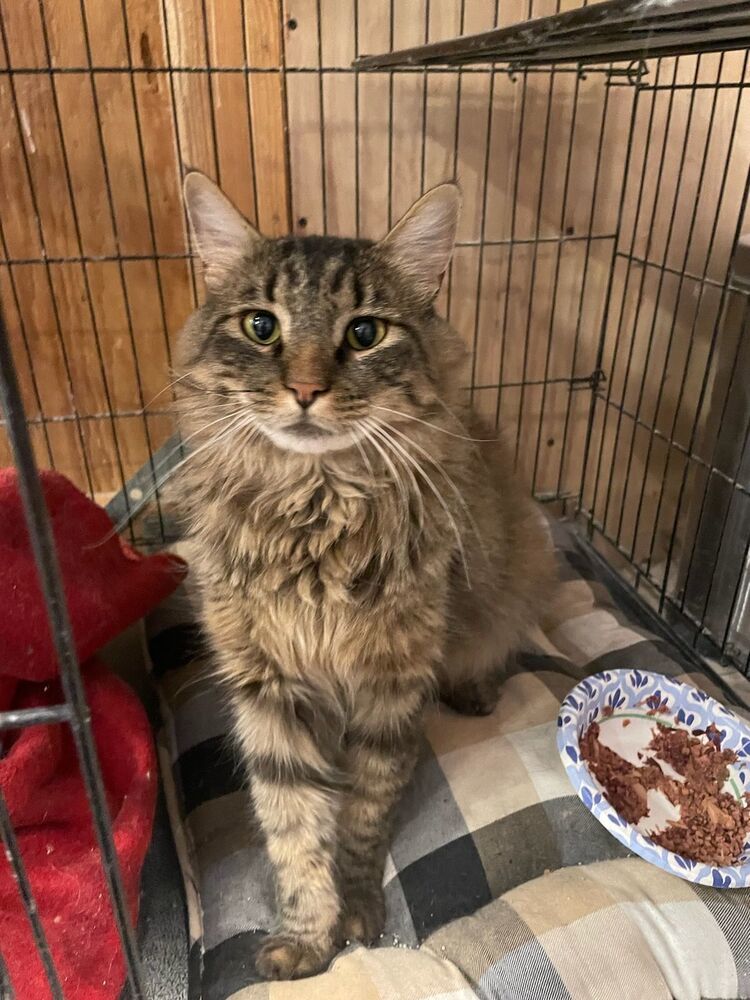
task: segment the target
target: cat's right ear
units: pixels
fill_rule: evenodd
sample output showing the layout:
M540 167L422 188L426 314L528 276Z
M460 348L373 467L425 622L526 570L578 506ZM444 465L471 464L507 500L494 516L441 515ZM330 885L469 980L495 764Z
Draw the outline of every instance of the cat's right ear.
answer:
M204 278L209 288L213 289L220 286L234 267L242 260L251 245L264 239L244 217L213 181L197 170L187 174L184 180L183 191L195 245L204 267Z
M417 201L379 244L381 248L402 273L410 277L415 288L430 301L437 295L443 277L448 267L454 247L461 199L459 188L454 183L444 183L430 190Z

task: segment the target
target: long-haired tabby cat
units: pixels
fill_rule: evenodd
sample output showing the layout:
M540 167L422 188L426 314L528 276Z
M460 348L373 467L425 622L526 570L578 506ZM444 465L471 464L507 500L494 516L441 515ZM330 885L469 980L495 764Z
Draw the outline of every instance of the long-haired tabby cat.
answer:
M209 296L184 327L181 357L182 427L192 446L181 492L202 604L202 618L218 673L229 695L237 739L249 771L252 798L276 875L279 925L256 954L258 972L270 978L298 977L322 970L345 938L373 941L384 928L382 883L390 814L413 770L424 707L435 692L459 711L486 713L496 704L500 667L536 619L553 572L541 517L516 481L500 443L491 442L489 462L482 455L476 421L468 414L459 381L463 352L458 334L435 313L433 304L453 249L459 206L458 188L446 183L425 194L381 242L323 237L266 239L258 233L206 176L192 172L185 181L185 197Z

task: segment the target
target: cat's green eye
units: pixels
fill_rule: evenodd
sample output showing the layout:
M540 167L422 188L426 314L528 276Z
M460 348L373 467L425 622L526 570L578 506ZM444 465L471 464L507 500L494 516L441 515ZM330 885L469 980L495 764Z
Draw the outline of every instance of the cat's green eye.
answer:
M242 330L250 340L262 346L270 345L278 341L280 334L280 325L278 319L270 312L263 310L253 310L243 316L241 322Z
M386 334L387 327L385 321L372 317L359 317L350 322L346 331L346 341L354 351L363 351L371 349L382 341Z

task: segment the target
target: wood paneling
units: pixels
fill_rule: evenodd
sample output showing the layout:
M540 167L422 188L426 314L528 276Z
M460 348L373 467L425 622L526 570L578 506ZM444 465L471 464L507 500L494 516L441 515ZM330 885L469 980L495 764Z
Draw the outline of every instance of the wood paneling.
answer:
M186 223L179 189L185 168L196 167L217 178L245 213L271 235L287 231L290 222L281 10L277 0L163 0L51 1L43 5L2 2L4 43L1 61L21 70L65 68L66 72L0 74L0 108L6 129L0 155L3 260L0 290L29 417L33 421L33 439L40 464L56 466L90 492L103 497L121 488L172 432L171 421L159 413L167 404L172 340L202 292L199 281L191 280ZM0 428L0 462L10 461L7 444Z

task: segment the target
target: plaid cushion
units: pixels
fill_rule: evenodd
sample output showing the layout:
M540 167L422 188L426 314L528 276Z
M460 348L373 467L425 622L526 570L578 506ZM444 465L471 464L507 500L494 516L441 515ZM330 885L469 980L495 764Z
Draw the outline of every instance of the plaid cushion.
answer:
M735 706L747 703L748 682L736 673L700 667L665 636L648 632L649 614L628 600L628 613L612 601L597 564L566 528L555 528L563 580L555 610L510 668L496 712L486 718L466 719L441 706L430 712L420 763L399 808L384 878L388 930L379 949L354 946L337 958L328 973L300 983L259 983L252 958L274 917L273 880L227 732L227 720L208 672L187 594L171 599L149 621L149 648L162 696L165 725L160 743L164 777L187 887L191 940L191 996L205 1000L337 1000L462 1000L473 997L544 998L750 998L750 891L722 891L693 886L634 858L597 822L574 795L556 752L555 731L559 702L579 679L603 669L636 666L688 680Z

